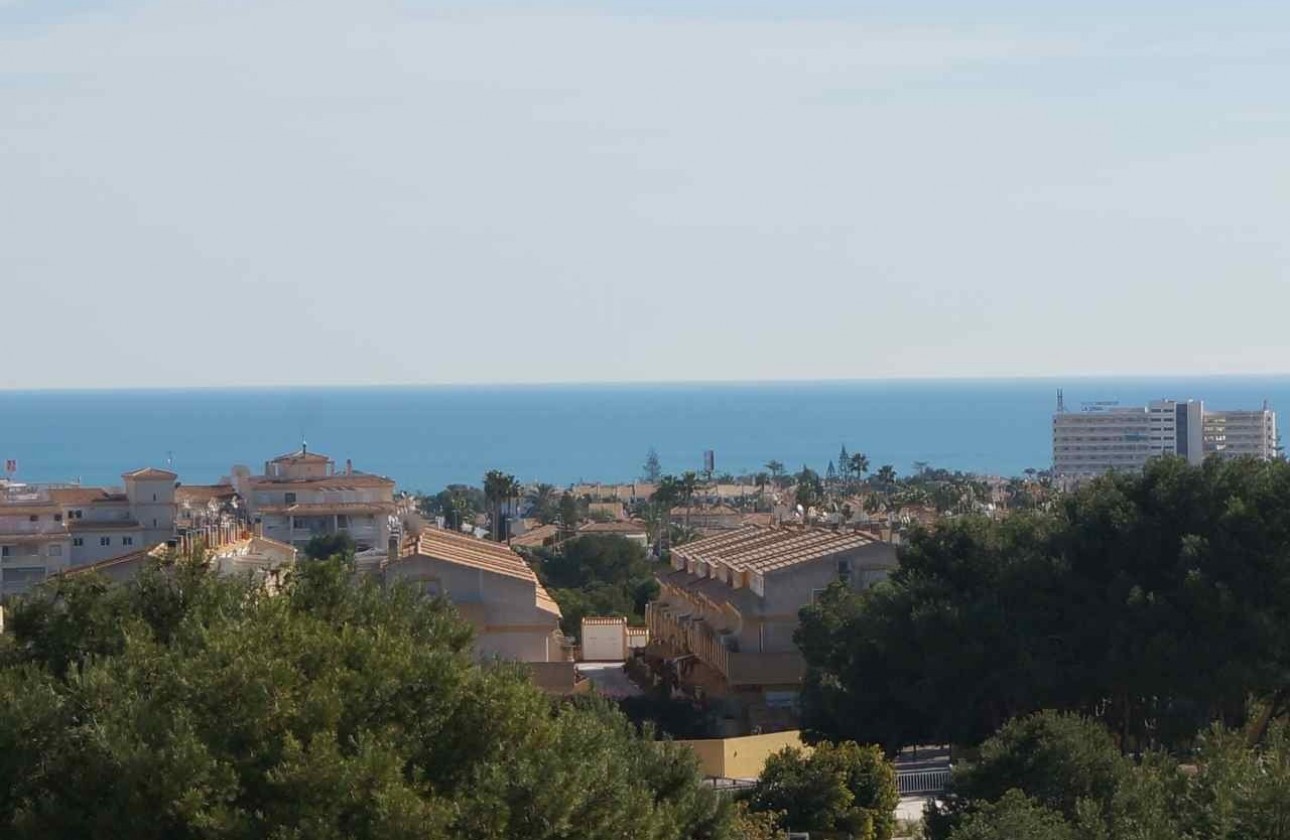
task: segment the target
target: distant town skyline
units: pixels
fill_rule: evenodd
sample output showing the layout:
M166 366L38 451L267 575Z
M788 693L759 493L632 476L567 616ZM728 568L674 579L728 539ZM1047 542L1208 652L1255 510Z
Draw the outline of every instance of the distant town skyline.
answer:
M0 389L273 385L753 381L1289 373L1290 233L1285 229L1290 112L1281 81L1290 77L1290 7L1272 2L1086 3L1063 10L1006 0L960 3L587 2L367 4L292 0L237 6L206 0L0 0Z

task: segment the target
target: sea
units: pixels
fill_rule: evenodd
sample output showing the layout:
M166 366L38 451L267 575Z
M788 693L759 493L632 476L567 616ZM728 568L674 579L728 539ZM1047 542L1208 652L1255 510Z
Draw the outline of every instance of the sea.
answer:
M170 467L187 483L213 483L242 463L258 473L266 460L302 446L333 457L340 469L349 458L355 469L391 476L403 490L433 492L451 483L480 483L486 470L501 469L524 481L566 486L578 482L625 482L640 478L648 450L656 450L664 473L702 469L706 451L712 451L717 473L752 474L777 459L793 472L806 465L823 473L842 447L868 455L872 470L888 463L905 475L918 464L1006 477L1050 466L1051 417L1060 387L1068 411L1095 402L1138 404L1160 398L1203 400L1208 408L1290 407L1290 376L929 380L673 384L461 386L38 391L0 391L0 462L16 461L15 481L119 485L122 472L145 466Z

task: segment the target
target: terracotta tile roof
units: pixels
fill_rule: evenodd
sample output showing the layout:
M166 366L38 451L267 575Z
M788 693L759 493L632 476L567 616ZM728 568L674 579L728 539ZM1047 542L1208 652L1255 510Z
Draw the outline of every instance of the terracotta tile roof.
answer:
M835 532L827 529L793 528L763 528L749 525L727 533L688 543L673 550L674 556L687 560L718 562L736 569L766 573L859 548L877 542L866 534Z
M689 508L689 513L691 517L720 516L726 516L737 515L740 513L737 509L724 505L718 505L706 507L695 505ZM677 506L672 508L671 515L675 517L685 516L687 511L686 506Z
M136 561L145 560L150 557L159 558L164 556L165 543L159 545L136 550L114 557L104 559L91 564L70 568L60 573L65 577L73 577L84 574L89 574L120 565Z
M52 501L60 505L85 505L95 503L118 501L125 501L124 493L119 493L99 487L76 487L68 488L49 489L48 493Z
M35 515L55 513L62 511L60 506L51 502L31 502L9 503L0 502L0 516L25 515Z
M644 534L648 531L645 523L638 520L629 520L627 521L601 522L586 523L578 529L578 533Z
M547 541L558 538L560 531L559 527L552 524L535 526L522 534L511 538L510 542L511 546L526 547L542 547Z
M430 528L423 531L416 540L403 549L400 556L422 556L531 581L537 583L536 575L520 556L504 545L441 529Z
M140 480L173 480L179 477L177 473L152 467L148 467L128 472L123 474L122 478Z

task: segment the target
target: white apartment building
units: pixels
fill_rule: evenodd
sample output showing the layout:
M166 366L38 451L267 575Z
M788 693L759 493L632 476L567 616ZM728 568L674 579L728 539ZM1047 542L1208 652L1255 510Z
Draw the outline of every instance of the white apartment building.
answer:
M1259 411L1206 412L1202 401L1155 400L1144 406L1125 406L1104 402L1082 404L1079 411L1067 410L1059 391L1058 408L1052 419L1053 470L1056 475L1069 478L1091 477L1110 471L1141 470L1150 458L1167 455L1182 457L1195 466L1211 455L1230 458L1245 456L1271 458L1277 454L1275 413L1265 407Z
M310 452L304 446L298 451L277 457L266 463L263 475L253 477L245 467L235 467L232 483L246 505L249 514L261 527L264 536L297 547L303 546L316 536L346 533L353 539L359 551L386 550L391 532L391 520L397 509L394 499L395 482L387 477L358 472L347 462L343 471L337 473L333 460L324 455Z
M128 553L168 539L174 533L176 473L165 470L147 468L123 474L124 489L55 485L7 484L0 493L0 595L19 594L52 574Z

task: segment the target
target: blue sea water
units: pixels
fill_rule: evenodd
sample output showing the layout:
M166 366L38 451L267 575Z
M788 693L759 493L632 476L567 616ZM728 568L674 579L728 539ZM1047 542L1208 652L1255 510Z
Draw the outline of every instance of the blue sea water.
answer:
M338 461L351 458L356 469L390 475L405 489L432 491L452 482L479 483L484 472L497 467L525 480L565 485L579 481L626 481L638 476L648 448L656 448L666 473L700 468L704 450L714 449L717 471L753 472L773 458L795 471L805 464L822 471L842 446L868 455L873 467L889 463L905 474L917 460L952 469L1012 476L1050 463L1050 419L1057 387L1064 387L1068 408L1085 401L1117 400L1134 405L1159 397L1204 399L1209 408L1290 407L1290 376L1224 378L905 381L722 384L63 391L0 391L0 459L17 459L19 480L119 484L121 472L141 466L170 464L188 484L213 482L241 463L258 471L267 458L298 448L301 440Z

